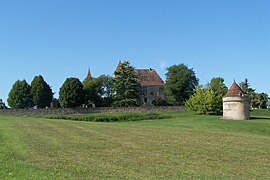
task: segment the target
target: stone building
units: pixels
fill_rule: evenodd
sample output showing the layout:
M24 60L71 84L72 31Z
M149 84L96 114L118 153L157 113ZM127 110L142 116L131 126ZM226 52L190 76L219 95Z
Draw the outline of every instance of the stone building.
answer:
M138 76L138 80L141 86L141 98L140 100L141 106L153 106L153 101L165 100L165 94L163 89L164 83L164 82L156 71L155 69L150 68L148 69L135 69L135 73L136 72ZM119 61L119 63L116 69L117 70L121 61ZM114 76L115 78L115 73Z
M246 120L250 119L250 112L249 99L248 97L238 85L236 82L234 82L223 99L223 117L224 119L241 120Z
M150 68L151 69L135 69L135 71L138 75L138 81L140 82L142 91L141 98L141 102L143 106L152 106L155 99L155 101L164 100L165 98L165 94L163 89L164 83L164 82L158 74L154 69Z

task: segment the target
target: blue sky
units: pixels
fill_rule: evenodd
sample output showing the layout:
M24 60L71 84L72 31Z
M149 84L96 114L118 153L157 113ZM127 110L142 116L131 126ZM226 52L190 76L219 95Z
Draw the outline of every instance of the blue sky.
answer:
M20 0L0 0L0 65L1 69L0 84L0 97L6 102L8 94L14 82L19 79L25 79L30 83L35 75L42 75L51 86L57 97L59 89L67 77L76 77L83 80L87 74L87 68L90 67L93 76L98 76L102 74L112 74L120 58L128 60L137 68L155 68L165 80L166 67L176 64L184 63L194 70L201 83L206 84L213 77L223 77L227 86L231 86L234 77L238 83L248 77L253 88L260 92L270 93L270 85L268 75L270 61L270 1L263 0L134 0Z

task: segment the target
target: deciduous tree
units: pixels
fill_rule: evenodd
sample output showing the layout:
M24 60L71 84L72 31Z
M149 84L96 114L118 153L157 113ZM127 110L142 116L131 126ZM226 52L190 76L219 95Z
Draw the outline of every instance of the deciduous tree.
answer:
M112 105L113 99L113 78L111 76L107 75L100 75L102 76L98 77L101 83L101 95L100 93L102 100L102 106L106 106L107 107Z
M240 86L243 91L249 96L250 106L252 108L263 109L267 108L267 106L269 102L268 94L266 93L260 93L256 92L256 90L250 87L250 83L249 83L247 78L242 82L241 81Z
M192 68L188 68L187 66L183 64L178 64L180 65L174 65L168 68L167 69L168 72L166 73L167 79L166 77L165 91L167 95L168 99L168 101L173 103L174 104L184 104L185 101L193 94L195 89L198 84L198 79L195 74L194 70Z
M83 84L85 95L85 103L87 106L95 104L95 106L111 106L112 102L112 98L113 92L112 88L113 84L113 78L107 75L102 75L96 78L90 77L85 78L84 82L83 80Z
M99 106L100 106L102 101L101 98L100 94L102 93L101 84L101 83L100 79L96 78L88 77L86 77L83 82L83 88L85 95L85 104L88 106L92 105Z

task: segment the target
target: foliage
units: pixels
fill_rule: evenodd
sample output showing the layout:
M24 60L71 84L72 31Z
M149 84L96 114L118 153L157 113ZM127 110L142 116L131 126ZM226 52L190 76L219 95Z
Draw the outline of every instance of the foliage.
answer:
M224 83L224 79L220 77L215 77L213 78L212 78L210 82L207 86L212 90L213 90L215 94L220 95L223 97L226 93L227 93L228 89Z
M268 94L264 93L250 92L249 94L250 104L251 108L260 109L266 109L268 104L269 99Z
M21 80L23 81L17 80L13 85L11 90L9 93L7 101L8 101L8 105L12 108L22 109L23 108L31 108L33 105L31 94L31 89L30 85L25 81L27 80Z
M255 89L251 88L247 78L242 82L241 81L240 86L243 91L249 96L250 103L250 107L253 109L263 109L267 108L267 106L269 102L269 98L267 93L257 93Z
M169 106L170 104L166 101L168 100L160 99L156 99L158 100L153 100L152 103L154 106Z
M220 77L213 77L210 82L207 86L213 91L214 95L214 99L215 101L213 103L213 114L222 114L223 108L223 98L226 94L228 90L224 82L224 79Z
M116 106L126 106L124 107L131 106L137 106L138 104L138 100L140 96L141 91L140 84L137 79L137 74L133 66L131 66L129 61L122 61L124 62L119 62L118 66L114 74L115 74L115 78L113 80L113 89L114 93L113 97L115 101L114 101L113 105Z
M111 105L113 101L113 78L111 76L107 75L102 75L97 78L100 80L101 84L101 93L100 95L102 99L102 106L108 107L111 106Z
M116 116L116 114L98 114L80 115L71 115L53 116L49 116L50 119L62 119L66 120L83 121L102 122L111 122L130 121L148 120L155 119L167 119L171 117L169 116L156 113L129 113L119 114L119 112Z
M85 104L88 106L92 105L99 106L111 106L112 102L112 97L113 93L112 89L113 83L112 77L111 77L107 75L102 75L97 78L87 77L83 82L83 87L85 94Z
M31 93L33 100L34 106L35 104L38 108L42 108L49 107L51 102L52 102L53 94L51 87L45 82L44 78L40 75L39 76L35 76L32 82L31 83Z
M187 66L183 64L178 64L180 65L174 65L168 68L167 69L168 72L166 73L167 79L166 77L165 91L167 95L168 101L174 104L184 104L185 101L193 94L195 89L198 84L198 79L195 74L194 70L192 68L188 68Z
M101 81L97 78L96 78L89 77L85 78L82 84L83 84L83 88L85 95L85 104L88 106L100 106L101 102L101 98L100 95L102 91L101 86Z
M256 89L252 89L250 86L250 82L249 84L247 77L244 81L239 84L241 89L247 94L249 94L256 91L254 90Z
M213 91L209 88L207 88L203 89L202 86L198 86L194 95L191 96L189 100L186 101L185 106L189 109L197 112L201 114L215 114L215 95Z
M224 79L219 77L215 77L217 78L212 78L211 82L204 88L202 86L198 86L196 91L194 95L192 95L188 101L186 103L186 107L191 110L195 111L201 114L213 114L217 115L222 113L223 108L223 104L222 99L228 90L224 83Z
M59 94L59 100L61 107L67 108L72 107L78 107L82 105L85 98L84 95L83 86L79 79L75 78L67 78L60 89Z

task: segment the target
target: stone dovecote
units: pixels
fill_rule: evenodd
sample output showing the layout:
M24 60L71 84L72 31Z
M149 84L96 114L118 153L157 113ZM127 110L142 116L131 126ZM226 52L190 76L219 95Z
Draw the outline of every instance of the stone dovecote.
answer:
M250 119L250 112L249 99L248 97L238 85L236 82L234 82L223 99L223 117L224 119L241 120L246 120Z

